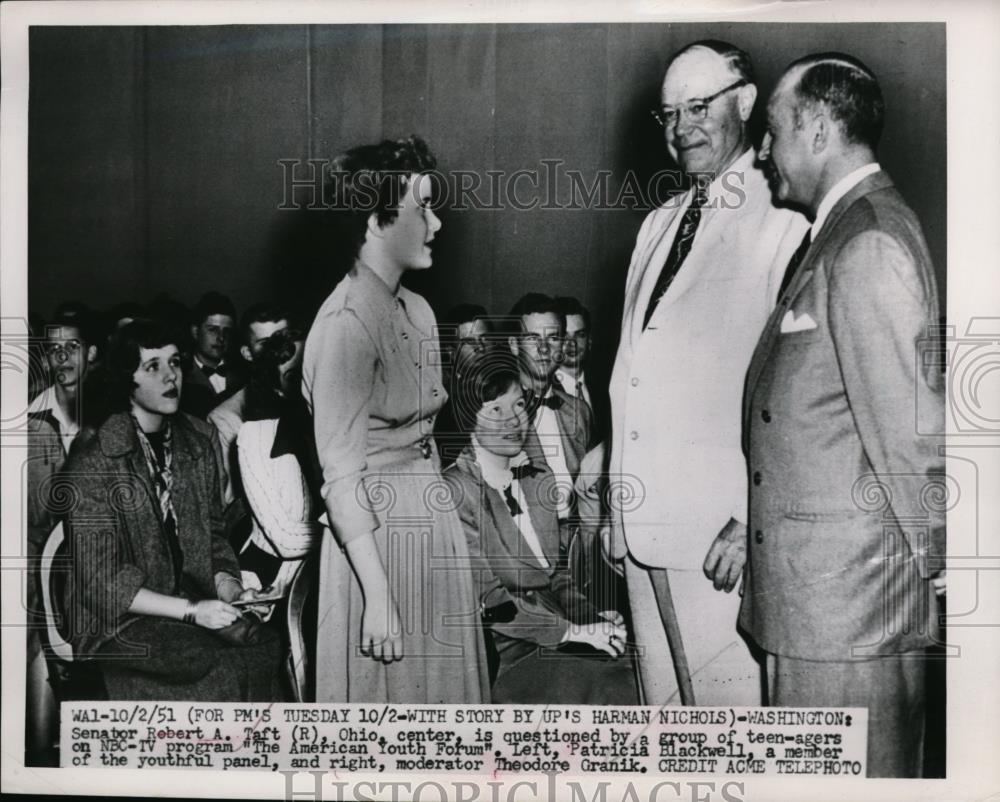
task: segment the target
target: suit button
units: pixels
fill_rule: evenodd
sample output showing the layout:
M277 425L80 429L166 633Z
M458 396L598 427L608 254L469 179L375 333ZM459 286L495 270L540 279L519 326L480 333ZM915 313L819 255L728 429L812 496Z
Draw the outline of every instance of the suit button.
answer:
M630 437L633 441L637 440L639 436L638 432L634 430L630 432Z
M630 382L631 386L635 387L639 385L639 380L637 377L633 377Z
M769 423L771 420L771 416L768 410L764 409L761 413L761 418L765 423Z
M758 486L761 484L762 478L761 474L758 470L753 473L753 483Z
M756 530L754 534L754 539L756 544L762 544L764 538L762 530Z

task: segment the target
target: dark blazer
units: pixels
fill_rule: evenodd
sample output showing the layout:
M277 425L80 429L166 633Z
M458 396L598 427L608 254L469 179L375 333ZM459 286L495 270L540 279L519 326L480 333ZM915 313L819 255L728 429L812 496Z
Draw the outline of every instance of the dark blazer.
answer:
M559 524L551 503L546 503L553 479L551 471L542 463L534 463L540 472L521 481L529 515L549 565L548 569L542 567L518 529L501 494L485 482L471 446L442 474L452 487L468 544L479 600L489 608L513 600L517 608L517 615L509 622L491 624L492 630L504 637L496 639L503 664L505 652L515 647L515 640L550 647L558 645L566 631L570 618L578 622L596 620L596 611L583 595L574 589L559 543Z
M940 491L944 416L942 375L924 347L938 316L938 299L933 270L919 223L883 171L867 177L836 203L762 334L749 368L743 409L744 443L750 477L749 550L740 624L768 652L801 659L836 660L919 649L932 642L937 626L935 596L928 580L927 554L944 551L944 505Z
M183 390L181 397L181 410L204 420L215 407L246 385L246 373L235 360L226 360L225 365L227 370L225 391L218 394L207 377L192 357L189 367L184 371Z
M140 618L127 611L140 588L170 594L174 589L173 565L159 513L159 503L131 417L126 413L115 413L100 427L96 436L71 453L63 473L72 572L67 587L67 606L70 616L71 642L77 655L85 657ZM215 574L223 572L240 577L238 562L223 533L217 469L208 425L181 412L172 417L173 470L174 478L172 500L184 562L185 592L195 598L216 598Z

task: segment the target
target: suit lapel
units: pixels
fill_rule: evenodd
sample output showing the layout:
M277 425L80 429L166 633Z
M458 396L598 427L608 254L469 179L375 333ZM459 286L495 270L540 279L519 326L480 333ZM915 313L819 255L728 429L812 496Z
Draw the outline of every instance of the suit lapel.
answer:
M480 490L481 508L491 523L500 545L505 553L497 556L514 558L528 569L539 571L544 570L513 520L502 494L485 481L480 468L473 455L466 451L456 461L456 466L471 479ZM539 498L538 493L544 493L546 488L538 486L539 478L533 477L522 482L523 495L528 514L542 544L542 548L547 557L551 553L548 541L552 541L552 536L541 515L532 499ZM546 471L542 475L551 475ZM554 561L549 557L550 565Z
M650 239L643 255L643 268L640 275L636 276L629 305L630 315L628 333L630 346L633 347L642 333L642 321L659 272L666 260L679 223L680 211L677 207L666 213L657 231Z
M881 170L871 175L867 176L843 196L832 208L817 238L810 246L786 293L787 303L779 303L772 312L757 345L748 370L745 397L746 407L752 398L764 364L780 334L780 325L786 313L793 308L793 301L813 279L822 254L842 217L853 204L868 194L893 186L888 174Z

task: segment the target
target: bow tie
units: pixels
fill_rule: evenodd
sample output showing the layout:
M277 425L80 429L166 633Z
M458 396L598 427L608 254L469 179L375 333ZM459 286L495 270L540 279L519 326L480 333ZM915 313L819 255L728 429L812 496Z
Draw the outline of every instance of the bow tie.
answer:
M529 478L537 474L542 472L541 469L535 466L530 461L520 465L514 466L510 468L513 479L520 481L525 478Z
M204 375L209 378L214 375L218 375L224 378L227 376L228 368L224 363L220 363L217 367L212 367L204 364L200 366L200 368Z
M548 407L549 409L556 410L560 409L563 404L563 400L554 394L552 394L539 398L529 391L527 395L526 405L531 415L542 406Z
M505 501L512 517L517 517L524 512L513 495L510 484L503 491Z

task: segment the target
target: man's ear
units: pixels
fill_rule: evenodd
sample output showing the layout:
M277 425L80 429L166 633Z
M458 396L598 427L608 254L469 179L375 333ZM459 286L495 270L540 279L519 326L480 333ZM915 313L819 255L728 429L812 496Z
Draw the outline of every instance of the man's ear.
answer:
M240 346L240 353L244 360L248 362L253 362L253 356L252 352L248 346L244 344Z
M508 339L508 345L511 351L514 356L519 356L520 352L518 338L511 336Z
M757 87L753 84L749 84L742 87L738 90L738 94L739 112L741 121L747 122L750 117L757 98Z
M191 326L191 336L194 341L197 341L198 337L198 333L199 325L193 324Z
M825 113L821 112L814 117L810 123L811 133L811 149L814 154L822 153L826 148L832 133L830 120Z
M97 348L94 344L87 347L86 360L88 364L93 364L97 357Z
M377 213L373 213L368 217L366 226L367 234L373 237L380 238L383 236L383 231L382 227L379 223Z

